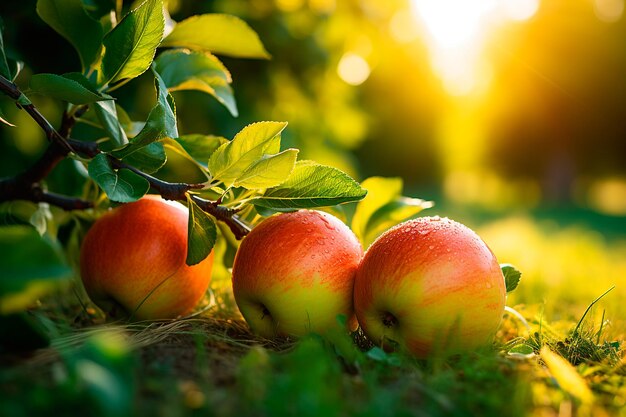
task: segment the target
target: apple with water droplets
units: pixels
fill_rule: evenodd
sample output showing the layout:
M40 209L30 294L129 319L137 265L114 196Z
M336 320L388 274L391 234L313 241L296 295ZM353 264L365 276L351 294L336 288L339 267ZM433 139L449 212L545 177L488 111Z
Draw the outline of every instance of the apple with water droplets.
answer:
M355 282L354 302L357 318L364 332L374 343L383 345L390 349L396 347L410 351L417 357L422 358L437 354L445 355L468 351L487 345L491 342L503 316L506 298L505 281L496 257L479 236L469 228L453 220L436 217L419 218L402 223L382 234L368 249L360 265Z
M165 201L159 197L147 196L137 201L122 205L107 212L94 223L86 235L81 247L80 260L81 279L91 300L111 315L125 314L135 319L154 319L173 318L190 312L205 294L210 281L213 261L213 252L201 262L192 266L186 266L188 209L180 203Z
M236 254L232 272L233 291L237 305L252 330L264 337L271 338L278 336L301 336L311 332L322 334L337 324L337 316L342 314L349 318L353 316L353 289L356 272L363 255L361 244L350 229L336 217L324 212L308 210L278 214L264 220L244 238Z

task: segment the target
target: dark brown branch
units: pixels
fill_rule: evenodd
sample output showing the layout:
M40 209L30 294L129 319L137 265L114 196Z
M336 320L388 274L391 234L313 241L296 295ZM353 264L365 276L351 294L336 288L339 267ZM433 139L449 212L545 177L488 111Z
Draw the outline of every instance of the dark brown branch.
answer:
M247 225L236 216L237 210L230 209L208 200L192 194L191 198L202 210L210 214L217 219L225 223L233 233L236 239L240 240L248 234L251 230L249 226Z
M58 133L50 123L30 101L26 100L26 103L19 103L25 97L18 87L14 83L0 75L0 90L13 99L20 108L24 109L43 130L45 132L47 139L51 142L59 142L68 153L73 151L70 145L65 138Z
M201 189L203 184L172 183L164 181L145 173L110 156L109 161L114 168L119 169L128 169L147 180L153 189L157 191L164 199L173 200L185 201L187 192L194 189ZM237 211L220 205L218 202L214 202L192 195L191 198L201 209L227 225L233 233L237 239L241 239L250 232L250 228L236 216Z
M109 155L108 159L112 167L116 169L127 169L144 178L149 182L151 187L159 193L165 200L186 200L186 192L193 189L198 189L202 188L202 184L174 183L164 181L148 174Z
M93 203L85 200L49 192L43 189L39 183L31 184L24 184L18 177L14 177L0 181L0 203L8 201L21 200L30 201L35 203L44 202L58 207L68 211L73 210L82 210L94 207Z

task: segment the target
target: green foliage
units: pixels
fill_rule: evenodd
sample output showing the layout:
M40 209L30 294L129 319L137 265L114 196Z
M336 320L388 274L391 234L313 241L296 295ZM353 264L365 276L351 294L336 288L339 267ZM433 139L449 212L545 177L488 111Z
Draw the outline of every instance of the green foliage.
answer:
M252 165L259 161L269 152L276 150L280 145L280 134L286 127L288 123L276 122L259 122L246 127L235 136L233 140L223 145L214 152L208 162L208 168L213 177L220 180L228 187L232 186Z
M93 63L98 59L102 46L103 29L99 22L89 17L83 6L81 0L38 0L37 5L37 12L40 17L58 33L70 42L78 52L82 65L84 71L88 70Z
M192 134L188 135L183 135L177 138L173 139L166 138L164 141L165 146L175 151L191 161L195 162L200 166L206 168L208 163L207 155L212 155L216 149L229 141L227 139L219 136L196 134Z
M352 229L365 247L369 246L377 237L392 226L414 217L423 210L433 206L432 202L420 199L404 197L402 193L403 184L401 178L371 177L362 182L363 187L368 190L368 194L362 201L358 203L352 220Z
M190 48L191 49L242 58L270 58L257 35L245 22L234 16L219 14L206 14L191 17L177 24L174 29L163 41L163 46Z
M257 161L251 165L233 182L233 186L249 189L261 189L275 187L284 182L289 177L295 166L298 152L298 149L289 149L274 155L264 155Z
M20 311L28 306L60 281L68 279L73 274L61 254L57 243L46 236L41 236L33 227L22 225L3 226L0 235L0 263L2 267L2 278L0 278L0 314Z
M215 223L211 217L204 211L190 198L188 198L189 215L188 224L188 248L186 260L187 265L193 265L199 263L209 255L215 244L217 237L217 229Z
M343 172L335 168L318 164L312 161L299 161L288 179L279 186L269 189L261 196L253 200L255 207L277 211L291 211L296 209L329 206L362 199L368 192Z
M110 147L114 149L120 148L128 143L127 135L120 122L118 117L116 104L112 101L106 101L94 103L94 111L101 125L109 137L111 143Z
M94 86L80 73L68 73L63 75L49 74L37 74L32 76L30 82L30 87L34 92L69 102L75 104L87 104L105 100L113 100L113 98L105 94L98 92Z
M516 268L512 265L507 263L508 264L500 264L504 276L506 287L506 292L509 293L513 291L518 287L521 277L522 273Z
M93 158L88 168L89 175L104 191L112 201L121 202L132 202L137 200L143 196L148 192L150 186L147 180L128 169L113 170L105 154L100 154Z
M150 112L144 126L138 134L134 137L126 147L116 152L115 155L122 158L140 148L166 137L178 138L178 134L175 105L173 99L159 75L155 71L155 85L157 96L157 102Z
M154 58L156 51L163 37L164 29L164 21L162 0L146 0L138 7L125 16L119 24L104 37L103 44L105 50L102 61L99 84L103 85L112 84L125 79L131 79L140 75L149 68Z
M229 110L233 117L237 117L238 113L233 91L230 85L232 81L231 75L224 65L214 56L207 52L196 52L179 49L163 52L155 61L155 69L161 76L165 84L170 91L185 90L195 90L204 92L214 97Z
M13 66L11 60L7 58L5 51L3 34L1 29L0 31L0 75L12 81L14 80L17 75L19 71L19 66L17 63L13 63ZM4 28L3 27L3 23L0 18L0 29Z

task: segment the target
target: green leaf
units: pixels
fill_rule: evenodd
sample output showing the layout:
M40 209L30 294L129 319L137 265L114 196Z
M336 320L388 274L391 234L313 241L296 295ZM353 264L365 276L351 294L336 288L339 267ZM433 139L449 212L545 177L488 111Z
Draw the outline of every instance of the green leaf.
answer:
M14 78L7 59L4 48L4 43L2 31L4 25L0 17L0 75L9 80L13 80Z
M58 33L71 43L78 53L81 61L83 71L87 70L97 59L100 53L103 35L103 31L100 23L89 16L84 9L81 0L38 0L37 5L37 12L40 17Z
M47 223L52 217L48 203L36 203L20 200L16 200L0 204L0 226L13 225L31 225L42 236L46 231L47 227Z
M128 144L128 138L123 128L120 123L117 112L117 108L114 101L101 101L94 103L93 107L96 115L101 125L111 140L111 144L110 149L116 149Z
M166 163L167 159L163 144L159 142L155 142L146 146L139 148L125 156L122 160L126 163L146 173L150 174L157 171Z
M274 140L288 124L284 122L259 122L247 126L236 135L233 140L223 145L214 152L209 159L208 168L213 177L223 182L228 187L232 185L245 171L262 158L268 148L276 142Z
M226 107L232 115L236 117L238 113L232 89L230 85L232 81L230 74L224 65L214 56L206 52L193 52L179 49L162 53L155 61L155 69L160 75L170 91L185 90L197 90L210 94Z
M263 196L253 199L252 203L258 208L265 208L277 211L290 211L296 209L329 206L347 202L359 200L366 196L367 191L345 173L335 168L318 164L312 161L299 161L288 179L278 187L268 189Z
M237 187L243 187L247 189L260 189L278 186L286 180L294 169L298 152L298 149L289 149L275 155L265 155L258 161L252 165L232 184Z
M110 200L118 202L129 202L136 201L148 192L150 186L147 180L127 169L122 169L115 171L110 165L107 159L107 155L99 154L89 163L88 169L89 175L105 192Z
M500 265L502 272L504 276L506 287L506 292L509 293L516 289L519 284L521 277L521 273L515 266L505 263Z
M163 143L168 147L203 167L206 167L210 156L216 150L223 144L228 142L227 139L219 136L196 134L191 134L172 139L165 139Z
M100 94L82 74L78 73L69 73L61 75L51 74L43 73L45 74L37 74L33 75L30 81L30 87L34 92L69 102L75 104L87 104L99 101L108 100L114 100L111 96Z
M155 76L155 83L157 95L157 103L150 112L147 120L144 126L141 130L130 142L128 146L115 152L115 157L122 158L138 149L167 137L172 138L178 137L176 117L176 110L174 102L158 73L153 71Z
M82 0L85 11L93 18L97 20L110 13L115 7L115 0Z
M156 50L161 42L164 32L163 0L147 0L125 16L119 24L104 37L103 43L105 47L105 51L102 61L99 85L111 84L124 79L131 79L137 77L149 68L154 58Z
M403 186L402 178L371 177L364 180L361 185L368 191L367 196L357 205L352 222L351 227L355 234L363 241L366 235L367 225L370 218L378 209L391 202L401 195Z
M187 265L194 265L202 261L209 255L215 244L217 237L217 229L215 223L211 217L205 212L188 196L189 219L188 220L188 248L186 262Z
M396 200L388 203L376 210L369 219L366 227L366 231L362 242L365 247L369 246L377 237L390 228L402 222L412 218L418 214L423 210L433 206L432 202L416 198L402 197L398 197Z
M2 273L0 279L0 314L19 311L27 307L34 301L61 281L70 278L73 273L64 261L58 246L48 238L40 236L38 232L31 226L13 225L0 228L0 265L2 265Z
M247 58L262 58L266 59L270 57L261 42L257 34L242 20L234 16L221 14L206 14L197 16L193 16L177 24L172 32L163 40L163 46L174 47L182 47L197 50L201 50L234 57Z

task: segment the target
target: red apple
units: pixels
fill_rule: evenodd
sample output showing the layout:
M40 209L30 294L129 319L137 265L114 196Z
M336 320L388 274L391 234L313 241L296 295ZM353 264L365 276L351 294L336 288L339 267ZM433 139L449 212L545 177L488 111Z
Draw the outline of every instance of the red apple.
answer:
M178 203L168 202L159 198L145 197L138 201L123 205L111 210L98 219L89 230L82 244L80 258L80 268L83 284L92 301L108 312L119 306L135 319L149 319L172 318L190 312L205 294L210 281L213 259L213 251L205 260L194 266L186 266L188 212L186 207Z
M235 258L233 268L233 288L235 299L243 316L254 331L265 337L284 335L300 336L310 332L322 333L335 325L337 316L342 313L348 317L353 316L353 287L355 275L363 253L360 243L350 229L337 218L327 213L308 210L276 215L263 221L242 241Z
M493 253L477 234L467 227L448 218L426 217L405 222L387 231L372 244L363 258L356 277L354 299L357 318L365 333L374 343L381 343L388 347L397 344L421 359L437 352L446 354L468 351L490 343L503 315L506 297L505 281L499 265Z

